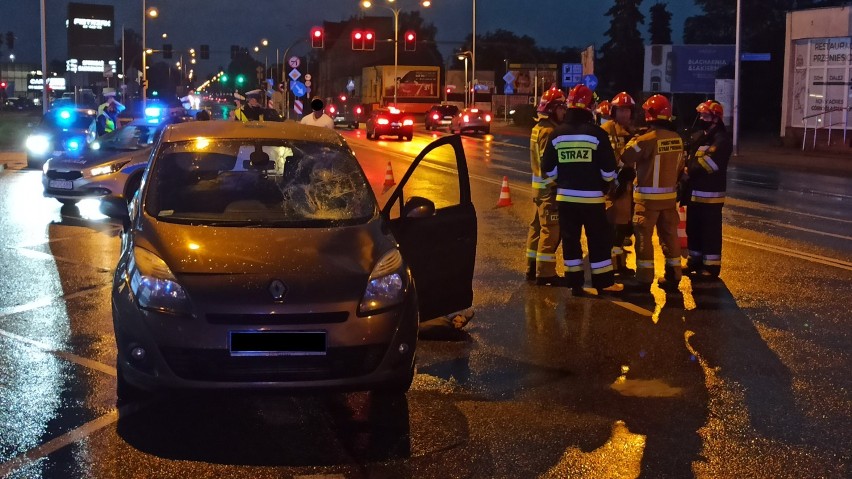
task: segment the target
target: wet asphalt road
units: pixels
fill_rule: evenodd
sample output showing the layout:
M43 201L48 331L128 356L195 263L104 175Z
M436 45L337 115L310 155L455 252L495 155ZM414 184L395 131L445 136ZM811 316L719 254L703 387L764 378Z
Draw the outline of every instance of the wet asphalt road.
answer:
M115 351L108 292L119 245L119 228L100 216L94 203L69 209L41 196L40 172L22 170L22 154L0 153L9 168L0 177L0 478L234 477L282 478L585 477L849 477L852 412L848 299L852 293L852 180L758 169L732 170L726 207L722 282L681 284L682 294L629 295L619 299L573 298L567 290L531 286L523 281L526 226L532 214L523 138L465 136L479 226L473 322L454 341L420 341L416 381L405 399L380 399L364 393L286 397L278 394L178 395L115 408ZM388 160L398 180L411 159L434 135L419 131L412 142L367 142L363 130L343 133L353 146L380 198ZM428 157L422 174L427 188L442 188L451 181L447 157ZM514 207L495 208L503 176L509 177Z

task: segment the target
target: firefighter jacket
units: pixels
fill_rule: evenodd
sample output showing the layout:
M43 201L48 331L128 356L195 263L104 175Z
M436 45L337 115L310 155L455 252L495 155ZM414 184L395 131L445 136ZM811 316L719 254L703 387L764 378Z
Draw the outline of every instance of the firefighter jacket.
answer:
M636 177L633 197L635 203L644 205L646 209L664 209L676 207L677 187L678 180L684 164L684 151L683 140L676 132L663 128L652 128L650 131L629 141L622 155L622 161L629 166L633 166L636 170Z
M554 182L555 170L548 172L542 171L542 159L550 135L556 125L548 117L543 116L533 128L530 137L530 157L532 177L532 184L533 192L536 196L548 190L552 187Z
M632 135L632 134L621 125L615 121L609 121L604 124L601 127L606 133L608 137L616 158L616 159L620 167L622 152Z
M557 126L550 135L544 154L542 165L544 172L556 169L557 201L572 203L605 203L605 193L609 188L609 183L615 178L616 160L606 133L598 126L591 123L581 122L569 122Z
M613 224L629 224L632 216L632 186L633 176L624 174L632 172L630 168L619 169L616 179L607 196L607 220ZM609 121L601 126L608 136L619 167L623 167L621 160L623 150L632 135L627 129L615 121ZM618 183L629 178L629 184Z
M691 202L702 203L724 203L726 187L726 170L732 151L732 142L724 126L720 124L706 132L695 153L689 160L687 167L687 171L689 178L689 183L692 190Z

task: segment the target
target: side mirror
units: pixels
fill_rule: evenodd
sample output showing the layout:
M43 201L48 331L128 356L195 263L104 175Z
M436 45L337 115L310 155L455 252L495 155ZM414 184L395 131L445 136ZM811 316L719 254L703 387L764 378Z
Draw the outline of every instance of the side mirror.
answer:
M422 197L414 196L407 201L403 207L402 216L408 218L425 218L433 216L436 210L435 205L431 200Z
M111 218L122 220L125 225L129 224L130 218L128 204L125 199L113 197L105 197L101 199L100 208L101 213Z

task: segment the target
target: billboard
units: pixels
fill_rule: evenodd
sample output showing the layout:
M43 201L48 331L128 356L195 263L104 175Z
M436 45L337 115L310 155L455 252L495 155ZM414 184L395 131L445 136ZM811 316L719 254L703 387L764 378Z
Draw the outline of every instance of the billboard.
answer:
M715 81L719 74L721 69L734 66L735 45L650 45L646 47L643 90L651 92L690 93L714 94L715 89Z
M69 3L66 23L68 46L68 58L83 60L109 60L115 57L114 9L113 5L104 5L73 3Z
M440 67L434 66L397 66L397 73L399 80L397 95L399 99L426 98L436 99L440 96L439 81ZM385 67L382 72L383 76L384 96L393 98L394 94L394 72L393 67L389 68Z

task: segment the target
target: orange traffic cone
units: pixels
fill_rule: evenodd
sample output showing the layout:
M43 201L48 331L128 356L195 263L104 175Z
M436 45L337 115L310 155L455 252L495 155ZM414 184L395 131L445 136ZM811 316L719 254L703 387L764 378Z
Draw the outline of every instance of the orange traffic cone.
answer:
M686 230L686 206L680 206L678 209L679 219L679 223L677 229L677 233L681 249L685 251L688 244Z
M511 200L509 187L508 182L508 177L504 176L502 183L500 196L496 207L501 207L510 206L513 204Z
M384 183L384 187L388 187L393 186L396 184L394 179L393 174L392 166L390 161L388 161L385 178Z

